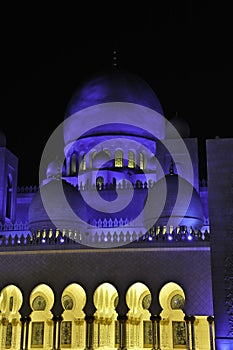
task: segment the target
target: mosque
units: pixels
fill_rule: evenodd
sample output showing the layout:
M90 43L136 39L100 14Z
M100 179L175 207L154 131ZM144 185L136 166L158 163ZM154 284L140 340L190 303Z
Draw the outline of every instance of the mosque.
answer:
M22 187L18 182L18 157L7 148L7 136L1 131L0 138L0 349L113 349L140 349L149 348L154 350L175 349L225 350L233 349L233 201L232 197L233 181L233 139L206 139L207 180L199 181L198 139L190 136L189 124L177 116L167 120L159 100L154 91L143 78L126 70L113 66L94 75L78 86L71 97L64 114L64 121L53 133L46 144L41 159L39 185ZM60 155L58 145L63 143L65 148Z

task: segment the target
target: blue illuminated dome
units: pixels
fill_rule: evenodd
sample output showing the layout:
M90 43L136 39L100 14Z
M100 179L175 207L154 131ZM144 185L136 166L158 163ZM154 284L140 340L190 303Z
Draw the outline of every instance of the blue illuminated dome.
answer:
M50 181L41 186L39 191L34 196L29 208L29 228L32 233L44 229L55 229L58 227L74 231L81 231L88 224L94 220L117 219L117 220L136 217L143 209L143 203L147 194L147 191L135 191L133 198L127 207L115 213L112 213L96 210L93 205L96 197L89 196L90 206L85 200L79 190L64 180L50 179ZM111 189L107 190L99 191L99 195L110 205L112 201L116 199L116 191ZM69 208L65 208L63 194L68 204ZM63 191L60 188L61 182ZM106 211L109 205L106 204ZM135 209L135 203L137 203L137 207ZM71 215L73 212L75 215Z
M74 92L67 106L65 114L65 118L70 116L79 111L88 107L104 103L115 102L126 102L138 104L152 109L163 115L164 113L158 98L153 90L147 82L137 75L114 66L112 69L107 69L98 74L95 75L88 80Z
M62 162L56 159L56 160L49 163L47 167L46 175L47 179L54 178L61 178L62 174L62 170L63 166Z
M78 229L80 223L78 220L74 220L72 215L70 215L70 210L73 211L75 212L77 208L77 197L79 196L79 192L75 188L75 187L63 180L52 179L40 187L39 191L35 194L30 205L29 210L29 228L32 233L38 230L49 229L56 229L58 225L54 224L56 223L59 224L59 227L63 227L65 229ZM70 209L66 211L63 204L64 203L63 192L66 200L67 200ZM63 193L60 191L60 186L62 182ZM87 207L83 206L80 210L85 211ZM46 209L49 204L50 212L48 213ZM48 202L45 209L44 202Z
M164 138L165 130L165 123L163 110L159 100L154 91L146 81L137 75L117 67L112 67L92 76L77 88L73 94L67 106L64 117L64 141L65 147L64 151L66 155L69 149L77 138L77 131L80 130L79 117L82 121L82 130L85 130L82 137L92 137L92 145L94 141L93 136L114 135L124 135L132 137L137 137L154 140L154 133L144 129L144 125L151 125L151 130L156 130L156 136L160 139ZM116 105L119 102L119 109L123 117L124 123L114 121L114 116L117 110ZM104 122L99 124L99 120L98 115L105 117ZM134 124L134 118L139 118L140 124ZM77 118L71 118L71 116L77 116Z
M203 207L200 196L196 190L187 180L176 174L168 174L158 181L151 193L151 206L153 206L155 213L159 212L161 201L163 191L166 191L165 199L165 203L159 216L156 220L149 215L145 213L146 220L147 220L146 224L152 226L165 226L167 225L176 227L179 226L185 226L188 228L192 227L194 229L201 229L204 223L204 216ZM181 195L179 202L176 204L178 193L179 190Z

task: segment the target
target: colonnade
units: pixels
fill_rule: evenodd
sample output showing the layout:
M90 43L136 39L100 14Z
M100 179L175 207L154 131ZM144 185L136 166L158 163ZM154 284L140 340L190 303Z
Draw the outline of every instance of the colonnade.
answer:
M85 291L79 284L73 283L67 286L62 293L61 302L63 310L61 314L57 315L52 312L54 303L54 294L52 289L46 284L39 285L32 290L29 300L31 311L28 315L22 315L20 311L22 306L23 298L21 291L15 285L10 285L4 288L0 295L0 350L27 350L36 348L49 350L72 349L84 349L88 350L103 349L117 349L121 350L132 349L142 349L149 348L153 350L185 349L190 350L215 350L214 339L214 316L202 315L186 315L184 311L185 294L180 286L174 282L170 282L161 289L159 297L161 312L153 316L149 310L152 297L148 288L143 283L137 282L128 289L126 296L126 301L128 309L127 313L123 315L118 314L117 307L119 295L115 287L109 283L103 283L94 291L93 300L95 311L91 314L86 314L84 310L87 299Z
M6 319L2 319L0 324L1 336L0 350L10 349L25 350L36 348L39 349L51 349L56 350L68 348L84 349L88 350L99 349L117 349L121 350L130 349L138 349L149 348L153 350L174 349L172 348L180 349L184 348L188 350L202 350L206 349L211 350L215 350L214 339L214 320L212 316L202 318L188 315L185 315L183 320L175 321L164 319L159 315L150 316L150 320L142 322L143 329L142 333L140 332L141 324L141 320L130 319L127 315L117 316L117 320L109 320L109 322L105 319L100 320L94 316L86 316L82 319L74 321L75 325L68 321L70 325L65 332L67 324L62 315L58 315L46 320L44 324L41 322L33 322L30 316L21 317L19 320L15 319L10 322ZM72 339L71 330L72 327L76 328L77 339ZM173 324L173 339L169 339L170 332L168 331L170 324ZM202 323L203 332L198 329L198 323ZM174 327L176 327L176 334L174 334ZM114 334L112 338L110 333ZM200 333L203 333L201 338Z

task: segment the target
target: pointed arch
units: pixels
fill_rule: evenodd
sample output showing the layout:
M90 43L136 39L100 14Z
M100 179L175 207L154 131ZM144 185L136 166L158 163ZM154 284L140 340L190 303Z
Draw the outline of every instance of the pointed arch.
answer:
M61 323L60 336L60 347L63 348L71 347L72 348L78 348L85 349L85 337L86 331L85 314L83 310L86 303L86 294L84 289L80 285L76 283L72 283L65 288L62 294L61 300L62 306L64 310L62 314L63 319Z
M115 155L115 167L123 167L123 151L121 150L116 150Z
M162 287L159 294L159 300L162 310L160 315L163 320L166 320L166 322L161 322L161 332L164 336L163 346L170 348L177 347L184 347L188 344L186 324L184 320L185 315L183 311L185 300L185 294L183 290L177 283L173 282L169 282Z
M74 153L71 155L70 166L70 172L71 176L74 175L78 174L77 173L77 158L76 153Z
M80 165L81 170L85 171L86 169L86 154L83 154L82 159Z
M144 170L146 167L145 160L145 156L143 152L140 152L139 157L139 166L141 170Z
M134 152L129 150L128 153L128 167L131 168L135 168L135 156Z
M40 284L33 289L30 295L30 306L32 310L30 315L31 321L29 325L28 339L29 341L29 348L42 347L46 347L53 348L53 320L53 315L51 311L54 303L54 294L52 290L48 285L44 284Z
M102 176L98 176L96 179L96 187L98 190L102 190L104 187L104 178Z
M98 347L115 348L118 343L118 325L116 308L118 301L118 293L115 287L111 284L106 282L97 287L94 293L93 300L96 310L94 315L96 321L94 327L94 337L95 341L94 348Z
M127 289L126 296L126 302L129 309L127 314L128 318L128 330L129 348L133 347L137 347L141 348L146 347L152 347L152 325L150 319L151 314L148 309L149 309L151 301L151 293L148 287L144 284L140 282L136 282Z
M89 159L90 169L94 168L93 167L93 162L95 155L96 157L97 151L94 151L90 153Z
M19 311L21 307L23 302L23 298L22 293L20 289L14 285L8 285L1 291L0 298L0 311L1 315L0 334L1 344L5 348L18 349L20 348L21 328L21 324L20 322L21 316Z

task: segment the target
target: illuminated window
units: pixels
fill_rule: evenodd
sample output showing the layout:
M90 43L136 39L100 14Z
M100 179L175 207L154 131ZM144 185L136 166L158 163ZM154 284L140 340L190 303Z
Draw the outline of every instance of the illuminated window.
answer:
M134 168L135 166L135 156L133 152L131 151L129 151L128 154L128 167L130 168Z
M71 171L71 175L75 175L77 172L77 162L76 155L74 152L71 157L71 166L70 164Z
M93 160L95 156L97 153L95 150L92 154L91 152L90 159L90 168L93 168Z
M83 157L81 163L81 170L86 170L86 155L83 155Z
M142 171L145 167L145 158L143 153L140 153L140 169L142 169Z
M117 150L115 153L115 167L123 167L123 152L121 150Z

